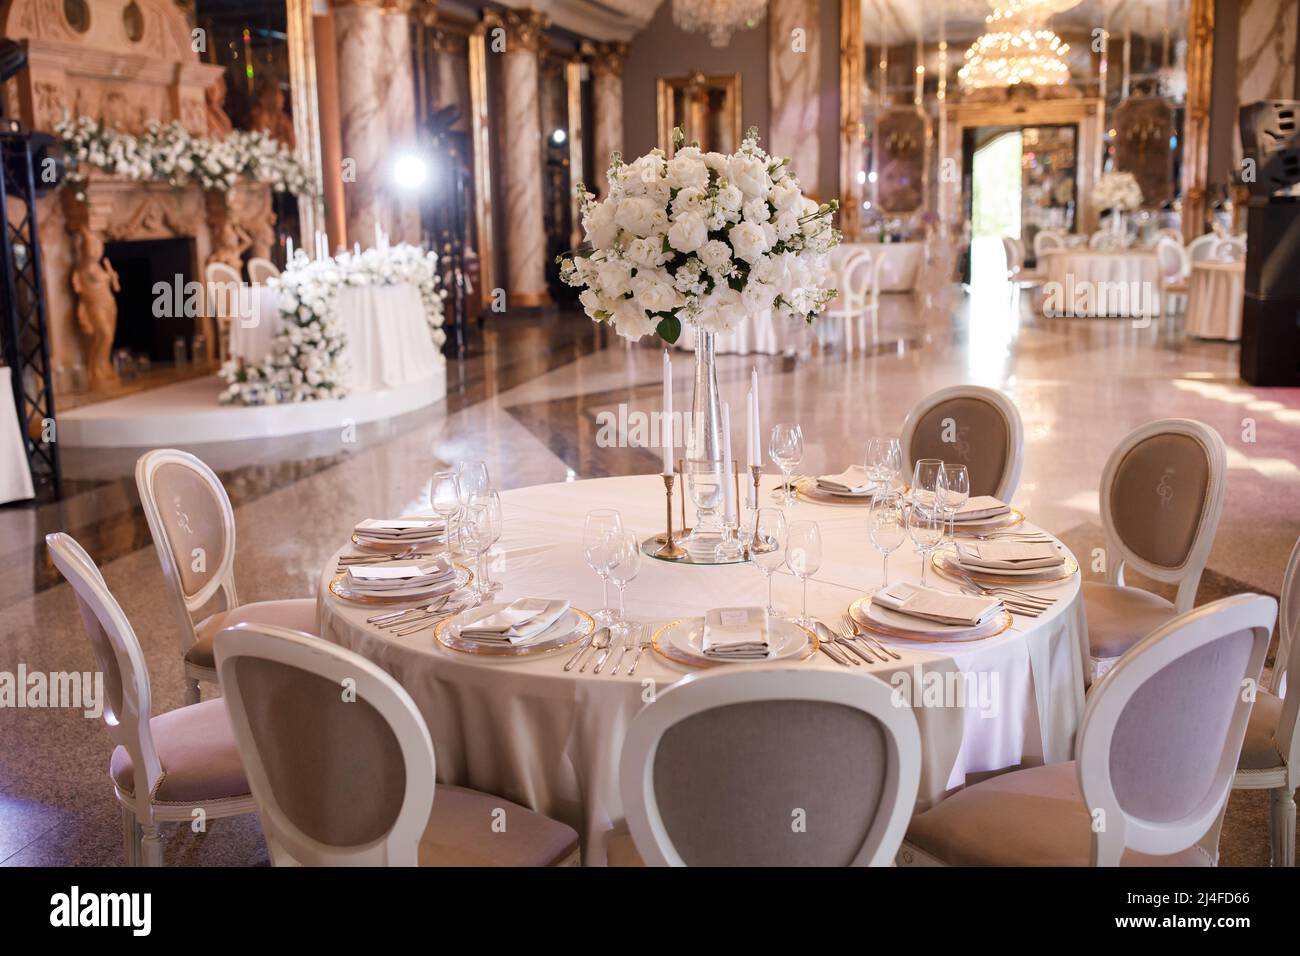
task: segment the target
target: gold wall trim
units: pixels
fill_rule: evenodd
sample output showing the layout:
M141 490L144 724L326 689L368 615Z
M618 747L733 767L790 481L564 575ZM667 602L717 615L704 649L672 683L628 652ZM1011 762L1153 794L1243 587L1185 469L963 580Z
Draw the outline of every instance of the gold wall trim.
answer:
M491 308L494 285L493 250L492 181L490 157L490 129L489 120L486 35L491 23L483 22L476 25L468 38L468 56L470 88L470 119L475 187L475 215L479 247L479 296L482 307Z
M291 95L297 158L310 173L318 188L316 196L298 198L300 233L300 248L313 249L315 231L328 229L321 189L324 183L321 148L321 126L318 100L312 0L285 0Z
M862 219L863 186L856 181L866 132L863 117L864 52L860 0L841 0L840 49L840 227L847 241L859 238Z
M583 63L576 57L565 64L565 75L567 102L567 131L569 151L569 182L571 223L570 248L577 249L581 244L583 235L576 185L584 180L584 149L582 115L582 97Z
M1191 0L1189 13L1187 70L1188 88L1186 99L1183 137L1182 194L1182 224L1185 241L1190 241L1204 231L1209 150L1210 111L1212 91L1212 65L1214 49L1214 0Z

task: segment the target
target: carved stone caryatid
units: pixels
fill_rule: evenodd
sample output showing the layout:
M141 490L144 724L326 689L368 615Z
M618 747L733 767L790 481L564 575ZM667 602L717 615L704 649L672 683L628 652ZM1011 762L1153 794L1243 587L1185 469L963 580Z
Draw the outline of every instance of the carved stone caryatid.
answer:
M250 126L253 130L262 132L281 143L292 152L295 146L295 137L292 119L285 111L285 97L278 81L272 76L266 74L257 85L255 99L250 111Z
M623 123L624 106L622 77L628 51L628 44L616 42L602 43L584 43L580 51L587 57L592 73L594 124L593 144L598 192L601 197L608 195L607 169L611 154L623 151L624 130Z
M503 63L504 146L504 189L506 237L507 304L536 307L550 302L545 273L547 240L545 231L540 113L539 53L549 21L546 15L532 9L507 10L498 23L504 28L505 44ZM494 27L489 14L489 38Z
M110 361L117 323L117 308L115 295L120 289L119 276L105 257L103 240L87 225L83 225L77 232L75 265L71 274L72 286L78 297L76 315L79 328L88 340L86 364L90 389L98 391L110 388L120 383Z
M208 136L215 138L222 137L230 133L233 127L231 121L224 108L227 91L226 79L223 72L205 91L205 124Z

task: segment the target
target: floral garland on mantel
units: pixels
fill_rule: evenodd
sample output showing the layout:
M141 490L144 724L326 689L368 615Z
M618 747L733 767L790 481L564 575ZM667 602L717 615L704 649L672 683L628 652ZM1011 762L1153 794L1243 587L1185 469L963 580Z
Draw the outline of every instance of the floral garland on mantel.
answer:
M447 337L443 330L445 290L440 287L437 254L406 243L382 249L371 248L358 254L344 252L333 258L309 260L300 250L288 268L268 285L279 293L279 310L284 326L276 336L269 355L260 365L240 365L233 360L225 363L219 373L228 385L219 398L222 404L262 405L302 402L345 397L348 368L345 355L346 340L337 312L337 294L342 286L410 284L418 288L433 344L441 348Z
M220 139L194 136L179 123L149 122L144 133L138 136L107 127L100 121L84 116L74 120L67 116L55 124L54 131L62 140L68 157L65 187L74 190L77 200L84 201L91 168L135 182L156 181L179 187L193 182L206 191L229 192L242 180L269 185L272 191L314 196L316 187L304 166L278 141L261 132L235 130Z

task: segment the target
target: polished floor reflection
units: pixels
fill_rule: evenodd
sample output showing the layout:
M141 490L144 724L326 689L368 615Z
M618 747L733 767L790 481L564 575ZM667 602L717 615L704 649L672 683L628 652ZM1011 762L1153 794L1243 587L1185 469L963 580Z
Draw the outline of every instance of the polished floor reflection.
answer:
M723 395L740 407L752 367L759 369L764 422L798 421L808 440L802 472L838 471L860 456L863 435L896 433L911 404L933 390L964 381L1000 387L1015 399L1025 423L1025 465L1016 504L1072 546L1082 563L1101 542L1096 493L1106 456L1123 434L1154 417L1199 418L1219 430L1229 447L1229 486L1223 517L1199 600L1247 589L1277 594L1286 559L1300 531L1300 389L1254 389L1238 381L1236 346L1183 339L1177 321L1138 328L1127 320L1043 320L999 281L957 296L946 288L883 298L880 342L855 355L810 343L806 356L719 356ZM597 414L619 409L651 411L659 408L660 354L654 347L625 347L580 316L562 312L543 319L496 317L475 341L475 355L449 365L449 398L439 406L365 428L353 443L334 433L230 447L192 448L219 470L235 504L239 538L236 572L243 600L312 595L322 564L361 517L404 513L424 503L431 472L460 458L483 458L502 488L657 469L652 449L598 447ZM178 646L158 567L134 490L132 468L140 450L65 456L69 494L57 505L0 508L0 670L86 670L93 664L69 588L52 569L40 540L47 531L68 530L91 551L139 634L149 661L156 713L182 703ZM115 864L121 861L120 821L106 773L110 745L102 726L70 711L1 709L0 722L0 859L10 864ZM186 863L259 863L266 855L254 820L217 821L211 833L175 832L168 845L168 860ZM1224 863L1251 866L1267 860L1267 799L1262 792L1233 795L1222 845ZM675 354L678 408L689 407L691 355ZM836 331L828 326L816 336L834 344Z

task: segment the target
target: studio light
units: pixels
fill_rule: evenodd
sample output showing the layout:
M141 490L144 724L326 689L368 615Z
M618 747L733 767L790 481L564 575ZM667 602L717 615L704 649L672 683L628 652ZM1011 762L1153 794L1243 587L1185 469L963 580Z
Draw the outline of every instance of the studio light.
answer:
M392 169L393 180L400 189L413 192L418 191L424 187L429 178L430 170L428 161L421 155L414 153L405 153L397 157L394 161Z

